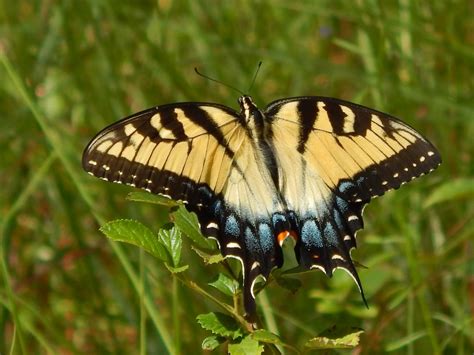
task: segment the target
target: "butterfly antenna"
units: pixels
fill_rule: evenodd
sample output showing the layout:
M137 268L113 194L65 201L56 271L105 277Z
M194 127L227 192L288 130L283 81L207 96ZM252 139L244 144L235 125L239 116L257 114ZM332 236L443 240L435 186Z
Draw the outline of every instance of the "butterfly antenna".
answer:
M209 80L215 82L228 88L232 89L236 91L242 95L246 95L243 92L235 87L232 86L216 79L210 77L202 73L200 73L196 66L194 69L196 73L200 76Z
M252 89L254 84L256 80L256 78L258 74L262 64L262 62L261 60L258 64L257 68L254 75L250 86L248 90L249 94L251 90Z

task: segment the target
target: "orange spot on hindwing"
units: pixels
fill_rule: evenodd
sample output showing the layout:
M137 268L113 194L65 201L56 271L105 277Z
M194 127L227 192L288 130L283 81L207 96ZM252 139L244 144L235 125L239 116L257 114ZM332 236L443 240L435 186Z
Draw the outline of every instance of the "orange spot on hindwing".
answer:
M284 230L277 235L277 240L280 246L281 247L286 239L289 236L293 238L296 243L298 239L298 236L296 232L294 231L292 231Z

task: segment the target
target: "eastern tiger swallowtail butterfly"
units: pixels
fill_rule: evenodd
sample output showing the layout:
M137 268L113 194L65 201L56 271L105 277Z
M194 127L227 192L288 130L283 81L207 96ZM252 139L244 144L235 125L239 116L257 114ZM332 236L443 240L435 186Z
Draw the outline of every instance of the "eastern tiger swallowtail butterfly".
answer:
M299 97L276 100L260 111L249 96L240 96L240 112L216 103L177 103L158 106L132 115L102 130L86 147L82 160L83 168L92 175L111 182L126 184L181 201L198 216L202 233L217 240L223 256L237 258L242 265L244 304L248 316L255 313L254 285L259 276L266 280L273 268L283 265L282 244L288 236L296 241L294 250L299 266L308 269L318 269L330 276L339 267L351 274L362 294L362 287L350 254L356 246L356 232L363 228L362 210L371 199L435 169L442 161L435 147L411 127L392 116L349 102L327 97Z

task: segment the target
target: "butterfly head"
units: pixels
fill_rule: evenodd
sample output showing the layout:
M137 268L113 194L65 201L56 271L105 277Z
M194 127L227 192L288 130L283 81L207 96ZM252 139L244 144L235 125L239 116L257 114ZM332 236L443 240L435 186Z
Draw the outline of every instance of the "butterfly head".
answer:
M239 97L238 102L240 106L241 110L241 115L245 118L247 122L249 118L250 118L250 116L254 115L256 111L258 111L257 107L254 103L251 97L246 95L244 95Z

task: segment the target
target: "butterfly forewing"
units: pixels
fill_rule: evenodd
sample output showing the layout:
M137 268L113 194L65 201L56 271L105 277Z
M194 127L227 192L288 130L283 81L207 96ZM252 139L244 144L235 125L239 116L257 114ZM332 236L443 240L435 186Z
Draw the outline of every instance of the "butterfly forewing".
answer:
M228 108L210 104L201 104L188 103L184 104L168 105L151 109L132 116L110 126L98 134L87 147L83 156L83 168L93 175L112 182L123 183L146 189L154 193L161 193L176 199L187 200L193 193L192 187L201 183L210 186L213 191L220 192L225 184L233 157L241 142L235 133L240 127L237 113Z
M300 97L275 101L267 107L266 112L272 122L272 127L275 134L283 131L285 136L274 142L276 148L286 145L287 151L296 149L316 172L316 176L321 176L329 188L334 189L338 184L355 179L357 194L350 199L359 202L377 196L436 168L442 162L435 147L411 127L392 116L345 101L322 97ZM295 132L296 136L290 137L290 132ZM290 144L289 139L293 140Z

